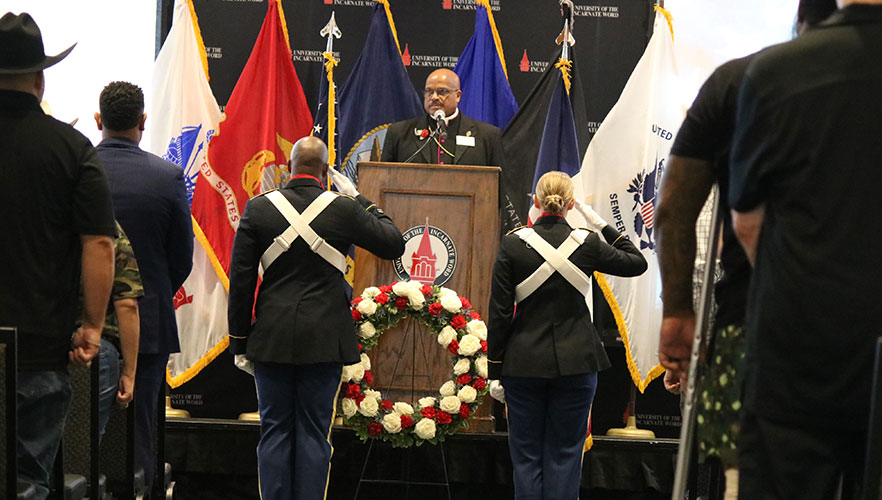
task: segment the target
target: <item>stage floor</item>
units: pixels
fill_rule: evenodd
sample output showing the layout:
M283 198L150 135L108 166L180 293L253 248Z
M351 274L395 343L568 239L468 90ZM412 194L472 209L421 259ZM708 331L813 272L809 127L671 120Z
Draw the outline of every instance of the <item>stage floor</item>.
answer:
M394 449L388 444L377 441L362 443L348 427L335 426L332 433L334 451L328 495L328 500L419 499L495 500L512 498L511 469L506 433L480 434L462 432L450 437L440 446L427 445L409 449ZM166 426L166 461L173 466L176 499L221 500L258 500L256 452L260 423L218 419L193 418L189 419L168 419ZM595 500L653 500L670 498L678 441L674 439L635 440L595 435L593 448L584 455L582 483L583 497ZM437 485L416 483L442 483Z

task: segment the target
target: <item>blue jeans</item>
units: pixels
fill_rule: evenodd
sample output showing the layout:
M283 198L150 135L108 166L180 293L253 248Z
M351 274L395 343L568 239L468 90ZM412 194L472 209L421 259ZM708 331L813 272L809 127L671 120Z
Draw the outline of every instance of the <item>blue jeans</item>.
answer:
M64 369L56 371L20 371L17 392L18 416L18 437L17 444L18 480L35 486L37 500L45 500L49 494L50 476L58 449L71 399L71 389L69 373Z
M117 395L119 384L120 367L119 358L119 352L114 343L102 337L99 353L99 386L98 390L99 438L103 436L105 429L110 417L112 407Z
M579 496L583 448L586 437L589 412L596 388L597 380L596 372L548 379L521 377L503 377L502 382L504 387L508 410L509 440L513 469L513 478L516 500L577 500Z

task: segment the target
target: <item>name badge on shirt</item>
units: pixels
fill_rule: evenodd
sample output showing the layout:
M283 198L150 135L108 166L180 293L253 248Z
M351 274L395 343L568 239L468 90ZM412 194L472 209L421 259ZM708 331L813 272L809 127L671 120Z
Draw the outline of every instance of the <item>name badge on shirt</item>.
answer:
M456 142L457 146L461 146L474 147L475 145L475 136L470 136L456 135Z

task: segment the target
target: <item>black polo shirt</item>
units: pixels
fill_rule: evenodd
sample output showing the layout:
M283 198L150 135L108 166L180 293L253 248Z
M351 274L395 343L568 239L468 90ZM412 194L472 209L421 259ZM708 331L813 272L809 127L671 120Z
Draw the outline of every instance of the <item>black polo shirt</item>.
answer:
M0 222L0 325L17 327L19 331L19 363L23 370L57 369L66 365L76 315L80 288L81 254L80 235L116 235L108 184L94 149L88 139L70 126L44 114L34 94L0 90L0 196L6 211Z
M732 221L726 196L729 182L729 157L734 127L738 91L747 67L754 55L725 62L713 72L703 85L689 110L672 147L671 154L683 157L708 161L713 165L714 176L720 187L720 209L723 215L723 245L720 255L720 264L724 274L715 286L715 298L717 305L715 325L722 326L744 323L746 300L751 268L745 254L732 229Z
M749 67L740 92L732 156L729 202L735 210L747 212L765 203L766 209L748 303L748 367L745 408L766 417L803 424L861 428L867 425L874 341L882 332L882 309L877 302L882 295L882 217L882 197L878 196L882 180L882 6L851 5L796 40L769 49L758 55Z

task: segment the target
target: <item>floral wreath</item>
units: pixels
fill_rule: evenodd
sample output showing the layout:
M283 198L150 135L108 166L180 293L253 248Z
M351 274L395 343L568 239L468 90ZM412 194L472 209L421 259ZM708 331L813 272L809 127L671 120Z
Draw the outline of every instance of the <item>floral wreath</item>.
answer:
M393 447L419 446L425 442L437 444L461 428L468 428L468 420L481 403L481 397L488 392L487 328L477 312L472 311L470 302L452 290L442 287L425 285L415 281L403 281L380 287L368 287L352 301L352 316L361 340L359 344L361 362L343 367L341 390L341 406L346 424L353 427L360 439L378 438L392 443ZM428 328L440 344L452 354L452 377L440 387L438 397L424 397L418 400L417 410L410 403L385 400L380 392L372 389L371 361L366 352L377 344L383 332L395 326L406 316L412 316Z

